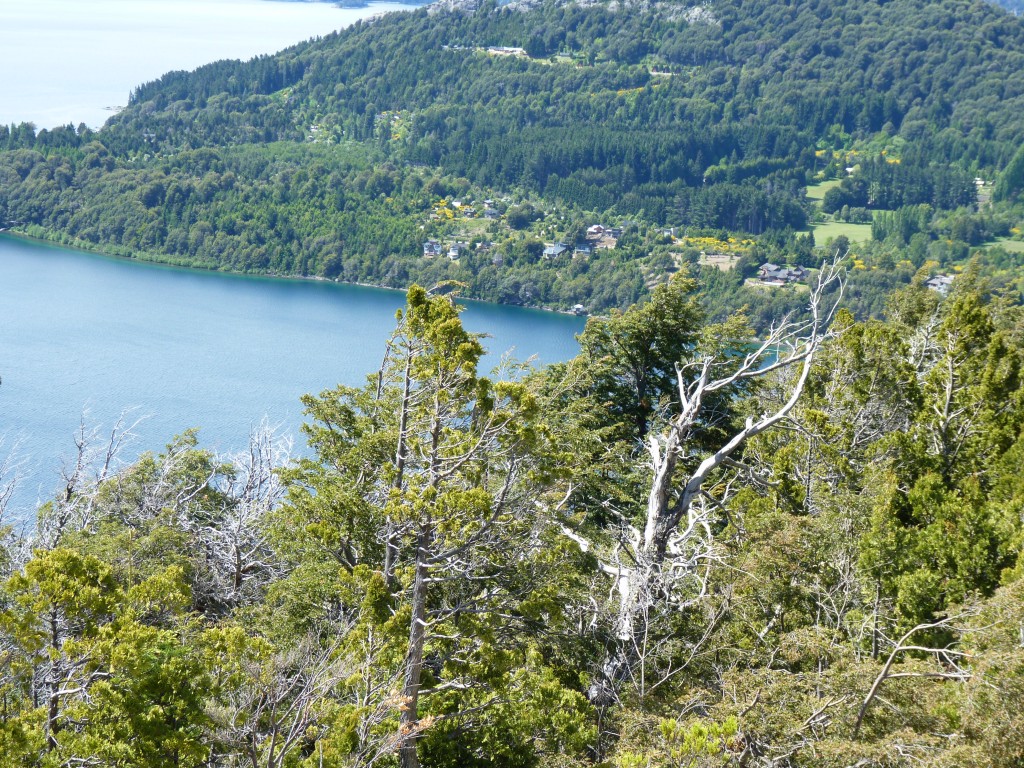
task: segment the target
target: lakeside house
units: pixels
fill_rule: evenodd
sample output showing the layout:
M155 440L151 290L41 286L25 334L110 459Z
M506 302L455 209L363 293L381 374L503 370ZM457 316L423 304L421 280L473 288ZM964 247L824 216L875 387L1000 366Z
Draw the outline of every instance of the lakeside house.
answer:
M454 242L449 245L447 254L448 258L453 261L458 260L463 252L468 251L470 246L465 242Z
M551 259L556 258L564 253L568 250L568 246L563 243L555 243L550 245L549 245L544 249L543 254L544 258Z
M763 283L774 285L782 285L788 283L797 282L806 278L807 272L805 269L799 266L792 267L776 265L771 263L765 263L758 269L758 277Z
M591 245L593 249L606 249L611 250L616 248L618 240L621 236L623 231L621 227L607 227L601 224L596 224L589 227L586 232L585 238Z
M623 227L619 226L606 226L603 224L595 224L592 226L588 226L586 239L594 250L600 248L612 251L618 244L618 239L623 238Z
M937 275L930 278L924 282L924 286L929 289L938 293L944 297L948 294L951 289L954 277L946 275Z
M439 241L431 239L423 242L423 254L424 258L432 258L445 255L451 260L457 260L462 254L470 249L469 243L456 241L445 245Z

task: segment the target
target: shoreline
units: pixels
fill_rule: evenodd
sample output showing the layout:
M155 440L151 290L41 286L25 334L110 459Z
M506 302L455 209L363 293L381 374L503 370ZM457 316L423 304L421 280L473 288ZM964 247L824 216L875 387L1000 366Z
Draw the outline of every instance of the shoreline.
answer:
M0 235L18 238L23 240L117 260L156 267L187 270L240 278L271 280L281 280L353 286L378 290L405 293L409 287L399 288L357 281L350 281L314 275L291 275L266 272L254 273L241 272L178 262L156 258L141 258L137 255L126 255L103 249L76 239L71 244L47 237L40 237L10 228L0 229ZM577 314L570 310L561 310L548 307L531 306L500 303L459 294L459 300L477 303L528 310L585 319L593 316L589 314ZM146 252L145 256L158 256Z

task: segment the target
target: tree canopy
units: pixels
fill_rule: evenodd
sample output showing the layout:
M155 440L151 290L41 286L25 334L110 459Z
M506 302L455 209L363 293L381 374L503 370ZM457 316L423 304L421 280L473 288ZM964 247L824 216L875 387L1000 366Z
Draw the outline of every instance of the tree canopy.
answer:
M1023 417L1020 306L993 292L976 270L961 276L946 299L917 283L892 296L888 319L857 322L828 287L843 275L827 269L810 297L809 319L793 315L755 344L743 317L716 324L702 316L691 277L679 276L643 304L588 326L578 358L537 372L510 363L486 378L477 369L483 344L463 329L452 293L412 287L378 369L361 388L344 387L305 397L311 455L290 461L271 432L256 430L247 454L221 458L202 448L194 431L176 438L161 453L91 469L85 439L59 493L39 508L35 532L4 531L0 607L0 747L11 766L197 766L668 766L672 765L915 766L923 754L935 765L1018 766L1024 665L1020 642L1024 490L1019 471Z

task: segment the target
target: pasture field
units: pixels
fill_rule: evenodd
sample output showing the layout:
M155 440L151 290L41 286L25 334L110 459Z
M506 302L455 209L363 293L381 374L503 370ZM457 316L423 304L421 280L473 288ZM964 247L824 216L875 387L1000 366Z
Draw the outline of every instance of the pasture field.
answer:
M821 202L828 190L839 185L842 181L837 179L831 179L815 185L809 185L807 188L807 198L814 201Z
M868 242L871 238L871 224L857 224L842 222L828 221L818 224L812 224L811 228L817 245L824 245L827 240L836 238L841 235L845 235L851 243Z
M995 242L986 244L985 247L993 245L997 245L1003 248L1010 253L1024 253L1024 241L1007 238L998 238Z

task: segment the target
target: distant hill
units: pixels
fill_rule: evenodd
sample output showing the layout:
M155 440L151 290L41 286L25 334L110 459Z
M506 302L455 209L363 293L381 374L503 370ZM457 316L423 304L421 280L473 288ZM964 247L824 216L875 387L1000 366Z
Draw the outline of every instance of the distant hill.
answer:
M589 3L460 1L406 13L391 14L251 62L223 61L189 72L172 72L135 90L128 107L94 137L52 131L38 138L0 128L0 146L42 148L101 141L100 150L67 154L67 172L50 171L53 183L37 184L22 160L8 172L7 216L97 244L112 243L191 263L250 271L297 272L400 285L424 272L420 249L432 204L446 195L466 194L565 207L574 214L754 235L807 225L804 186L816 176L841 177L846 167L863 168L860 205L892 208L920 203L947 210L975 202L975 174L996 175L1024 142L1024 24L992 5L961 0L930 2L714 0L698 7L676 2ZM539 296L572 306L572 290L559 291L569 273L524 254L474 271L478 296L532 302ZM596 303L627 303L645 283L641 274L622 277L621 258L603 279L629 288ZM519 263L515 286L501 288L512 263ZM596 270L572 276L592 291ZM550 277L529 287L526 282L550 269Z
M841 148L873 136L898 142L905 162L991 168L1004 166L1024 137L1024 25L989 6L957 0L929 3L824 2L792 4L717 1L696 10L677 3L633 4L626 14L613 5L540 4L522 12L484 2L476 12L426 10L383 18L251 63L221 62L191 73L172 73L137 90L129 107L105 131L111 142L137 147L147 133L161 146L212 145L273 140L303 141L311 136L383 141L395 159L434 166L498 189L517 185L590 208L642 209L656 219L724 226L756 232L767 226L799 223L782 198L741 220L670 215L669 206L681 194L683 208L691 209L687 191L711 181L734 184L793 168L814 169L816 150ZM524 55L486 53L500 47L524 50Z
M544 128L686 131L694 136L746 132L744 121L757 121L759 147L747 141L698 142L709 165L736 150L740 157L789 155L785 142L798 134L820 139L833 127L862 136L883 130L911 141L929 139L929 154L990 166L1006 161L1005 143L1018 143L1024 130L1018 118L1024 98L1014 76L1024 70L1024 26L985 5L956 0L923 4L909 1L801 3L787 6L772 2L719 2L703 5L701 13L680 3L637 3L618 13L616 4L540 4L520 13L485 1L476 12L420 12L389 16L252 63L219 63L190 74L174 73L138 89L128 110L116 119L112 135L142 126L184 128L191 141L215 144L266 138L304 138L307 121L365 139L368 110L416 112L402 143L412 156L427 161L438 149L424 137L447 138L436 118L470 112L474 122L491 122L491 131ZM534 59L566 54L557 66L538 66L521 57L486 55L486 48L521 47ZM474 139L487 129L473 125Z

